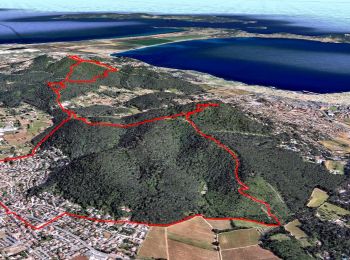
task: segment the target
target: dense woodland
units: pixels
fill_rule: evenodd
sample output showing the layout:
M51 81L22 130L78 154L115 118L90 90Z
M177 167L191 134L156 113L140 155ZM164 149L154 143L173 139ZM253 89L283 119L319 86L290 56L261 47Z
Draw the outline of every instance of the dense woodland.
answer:
M311 254L307 252L307 250L303 248L300 242L296 239L292 237L289 238L291 239L279 241L277 240L268 240L264 241L264 247L270 250L275 254L282 259L291 260L310 260L315 259Z
M300 241L296 239L282 227L273 230L264 234L262 241L262 246L274 252L278 256L283 259L291 260L304 259L347 259L350 254L350 242L349 240L350 232L349 228L341 226L337 224L321 220L315 216L316 209L305 208L299 212L299 219L301 222L301 227L308 237L307 239L309 243L305 245ZM283 234L287 239L277 239L272 237L277 234Z
M125 214L119 210L122 205L132 208L131 216L133 220L166 223L194 213L201 213L213 217L227 216L252 218L265 221L271 221L256 203L239 195L237 191L238 185L232 175L234 163L229 155L213 143L199 136L185 120L178 118L127 129L121 129L105 127L90 127L78 121L71 121L61 128L43 147L56 146L71 158L71 163L63 168L56 168L45 184L30 190L29 194L50 190L61 194L65 197L79 203L85 207L93 206L104 210L118 217ZM346 178L329 174L323 166L305 162L297 153L277 148L279 141L289 137L285 135L272 135L273 125L260 123L248 117L238 109L222 103L219 108L211 108L191 118L206 133L215 136L238 154L241 160L240 177L252 187L266 187L270 184L282 197L285 203L281 205L270 197L274 195L268 187L264 192L250 190L249 194L270 201L275 213L286 221L299 217L307 234L323 242L321 248L302 248L297 240L279 241L265 240L263 244L285 259L309 259L311 254L327 249L335 259L341 257L342 252L348 255L346 239L349 235L346 230L340 230L335 224L322 222L313 216L315 212L305 212L304 208L313 188L317 186L331 192ZM124 104L124 108L116 108L99 105L83 108L77 111L80 115L89 115L91 121L100 121L99 116L104 116L103 121L128 123L194 109L195 104L177 105L175 99L187 98L188 94L203 93L199 87L165 73L159 73L143 67L135 68L124 66L119 73L115 73L95 84L84 85L84 88L68 83L69 91L61 92L64 101L98 89L99 85L112 86L132 90L139 88L153 89L159 92L134 98ZM67 73L67 69L74 61L66 58L56 62L44 55L36 59L31 67L11 75L0 75L0 83L8 81L15 82L9 88L7 84L1 84L0 99L6 106L16 106L21 102L29 103L52 115L56 123L67 116L56 109L53 92L46 86L45 82L62 80ZM148 109L147 113L141 113L118 120L107 118L109 114L126 112L128 108ZM78 78L84 74L85 79L99 72L88 66L82 66L74 75ZM118 99L119 93L106 91L102 93ZM41 139L48 131L35 138L34 143ZM287 208L282 212L281 207ZM169 108L162 108L165 104Z
M319 218L315 217L315 210L311 209L305 209L302 213L300 219L302 223L303 230L311 237L321 242L318 247L309 248L309 251L315 254L324 252L328 252L331 258L340 259L346 256L350 256L350 229L347 227L342 227L335 223L325 221L321 221Z
M5 106L17 106L20 102L24 101L52 114L56 114L50 108L55 105L55 96L51 89L47 87L46 83L50 81L59 81L64 79L69 70L69 67L76 62L68 58L65 58L59 61L55 61L47 56L43 55L36 58L31 66L19 72L10 75L0 74L0 82L2 87L0 89L0 102L4 102ZM116 73L110 73L108 77L100 80L96 83L84 84L84 87L78 84L67 84L67 90L62 92L62 100L67 100L97 89L100 85L111 86L115 86L126 89L133 90L139 88L145 88L159 91L172 90L176 90L185 94L191 94L204 92L201 88L188 82L170 75L171 74L160 72L156 72L144 67L136 68L128 66L124 66ZM103 72L100 67L85 63L76 68L72 79L82 78L87 79L91 78L97 74ZM8 81L14 82L9 86L4 83ZM171 94L163 93L164 97ZM116 61L121 58L115 58ZM152 96L150 101L153 102Z
M164 121L127 129L120 129L104 127L89 127L78 121L71 121L56 133L46 145L52 145L61 149L73 159L67 167L58 170L42 188L55 190L64 196L86 206L102 208L116 216L122 215L118 208L124 205L132 209L132 219L141 221L162 222L173 221L193 213L203 213L211 217L230 216L242 216L269 221L264 212L251 200L243 198L237 191L238 185L233 176L234 163L229 154L211 142L199 136L187 122L182 119ZM331 175L320 165L304 162L297 153L276 148L279 137L271 135L271 129L249 118L238 110L222 103L220 108L211 108L197 115L192 118L204 132L214 135L238 153L242 162L240 173L242 180L256 176L262 177L279 191L291 212L296 212L303 208L310 195L310 191L317 185L333 190L340 182L342 177ZM193 109L193 104L184 106L175 106L169 109L155 110L125 118L121 122L128 123ZM253 196L255 191L250 191Z

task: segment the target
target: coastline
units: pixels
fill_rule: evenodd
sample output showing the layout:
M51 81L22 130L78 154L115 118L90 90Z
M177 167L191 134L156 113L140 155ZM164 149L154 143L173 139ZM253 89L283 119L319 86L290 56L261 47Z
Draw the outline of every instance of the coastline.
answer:
M250 33L243 31L194 28L187 28L186 30L178 32L162 33L161 34L136 36L117 38L86 40L70 42L64 42L24 44L0 44L0 55L11 55L11 53L21 53L25 52L33 54L39 52L50 54L59 54L54 49L60 49L59 56L64 55L76 54L83 55L96 55L110 59L114 58L114 54L151 47L161 46L171 43L199 40L227 38L251 37L277 39L296 39L321 42L326 43L345 43L336 39L329 37L324 37L308 36L289 34L262 34ZM223 90L239 90L246 91L257 94L264 94L309 101L330 103L331 104L348 104L350 101L350 92L326 93L312 93L278 89L274 87L259 85L250 85L240 82L227 80L207 74L195 71L184 71L177 69L155 67L156 69L174 72L174 71L199 77L201 84L207 84L211 85L215 88L219 87ZM171 41L149 45L133 46L124 43L129 41L149 39L150 38L158 39L167 38L171 38ZM138 60L139 64L148 64ZM11 50L10 49L23 48L26 49ZM195 33L195 38L190 36Z
M273 96L284 98L293 99L303 101L308 101L315 102L332 104L337 105L348 105L350 102L350 91L346 92L326 93L319 93L307 92L288 90L279 89L272 86L255 85L251 85L243 83L238 81L228 80L214 76L210 74L200 72L191 70L185 70L168 68L160 67L154 67L158 70L173 73L179 73L188 78L196 78L196 80L191 81L191 83L200 85L205 87L208 92L216 92L218 91L223 93L232 91L233 94L237 92L241 91L253 94Z

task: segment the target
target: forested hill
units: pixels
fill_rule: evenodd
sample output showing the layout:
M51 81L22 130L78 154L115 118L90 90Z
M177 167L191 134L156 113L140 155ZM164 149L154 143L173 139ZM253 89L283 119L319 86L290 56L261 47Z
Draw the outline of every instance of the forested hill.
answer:
M238 185L233 176L234 163L227 152L219 148L212 142L199 136L182 117L178 119L163 121L128 129L119 129L104 127L90 127L78 121L71 121L55 134L48 144L59 148L72 157L72 162L64 168L51 175L48 182L38 190L52 189L66 197L86 207L91 206L103 209L117 217L122 215L120 206L127 206L132 210L131 215L133 220L157 223L166 223L177 220L194 213L201 213L211 217L245 217L270 222L263 210L254 202L241 196L237 191ZM309 190L318 185L333 189L341 179L329 174L322 166L304 162L296 153L276 148L279 136L273 136L270 128L247 117L241 112L227 105L222 104L217 108L211 108L193 117L194 121L206 132L216 136L239 154L242 162L240 173L241 179L254 183L254 176L271 183L280 191L289 209L277 202L272 202L272 207L276 210L276 214L286 217L292 212L296 212L304 206L309 196ZM122 124L193 109L193 104L158 110L154 110L123 119ZM269 191L252 190L251 194L256 195L265 200L269 200Z
M34 193L49 189L86 207L91 206L103 209L117 217L122 216L121 205L131 208L131 219L157 223L166 223L177 220L194 213L200 213L213 217L242 217L271 222L260 205L240 195L237 191L239 186L233 176L234 162L228 153L210 141L198 135L183 117L125 129L106 127L92 127L76 120L71 120L60 129L44 144L43 149L53 146L61 149L71 160L70 164L53 172L45 184L30 191ZM243 112L229 104L223 104L219 102L221 107L213 107L193 116L193 120L203 131L216 137L238 154L241 160L240 177L252 187L248 194L270 202L274 213L284 219L300 210L305 204L313 187L320 186L330 190L334 189L343 178L329 174L322 166L306 162L296 153L278 148L279 137L273 134L272 126L264 125L246 116ZM76 84L67 84L67 88L62 92L62 101L73 106L76 112L92 121L101 121L129 123L195 109L192 95L205 94L205 90L195 85L168 73L155 71L148 67L134 67L126 65L117 73L111 73L110 77L83 86ZM57 61L46 56L42 56L35 59L31 66L12 75L1 76L1 80L14 82L9 89L0 89L0 101L9 106L16 106L21 102L26 102L52 115L56 124L66 116L57 109L54 95L46 85L47 81L62 80L73 61L67 58ZM84 65L76 71L75 78L82 74L86 79L95 75L99 68ZM34 139L34 143L39 141L49 130ZM283 200L276 199L279 192Z

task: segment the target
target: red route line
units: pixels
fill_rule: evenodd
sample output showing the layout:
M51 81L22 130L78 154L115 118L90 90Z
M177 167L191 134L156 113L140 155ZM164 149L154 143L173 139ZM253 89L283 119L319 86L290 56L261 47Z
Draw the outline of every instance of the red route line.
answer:
M40 225L35 226L15 212L11 211L4 203L0 201L0 207L4 209L7 215L11 215L29 228L35 230L39 230L66 216L72 218L89 220L90 221L104 223L123 223L142 224L150 226L158 226L165 227L180 223L193 218L200 216L207 220L237 220L255 223L266 226L276 227L281 225L279 219L272 213L270 204L265 201L261 200L246 193L250 188L240 179L239 174L240 161L236 153L229 149L228 147L212 136L204 133L200 129L191 119L191 116L204 111L207 107L219 107L219 104L212 103L198 104L194 110L187 112L181 112L177 114L159 117L128 124L121 124L105 122L91 122L86 118L80 117L73 111L66 109L61 102L61 95L60 91L66 88L66 83L73 83L78 84L93 83L98 79L108 77L109 73L118 71L118 69L98 61L92 60L84 60L77 56L69 56L69 58L77 62L70 67L64 80L57 82L49 82L48 85L56 95L56 101L61 110L69 116L62 121L41 140L40 140L28 155L2 159L0 163L25 159L34 156L43 143L49 139L52 135L68 122L73 119L81 121L90 126L101 126L121 128L125 128L136 127L145 124L168 119L173 119L184 116L186 120L199 135L215 143L219 148L223 149L230 154L235 164L233 175L240 186L238 192L243 196L259 204L263 205L266 209L268 216L273 219L275 223L267 223L247 218L233 217L222 217L214 218L206 217L202 214L198 214L186 217L178 221L164 224L160 224L122 220L110 220L94 218L89 217L68 212L64 212L44 223ZM99 74L90 79L82 80L75 80L71 79L74 72L74 68L78 67L81 63L90 63L105 68L102 74Z

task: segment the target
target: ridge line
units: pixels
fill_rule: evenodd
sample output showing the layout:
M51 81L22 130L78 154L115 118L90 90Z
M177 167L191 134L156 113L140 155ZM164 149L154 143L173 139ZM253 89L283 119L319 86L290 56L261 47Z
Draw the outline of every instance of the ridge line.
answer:
M4 203L0 201L0 208L4 208L6 215L11 215L25 225L33 230L39 230L49 225L66 216L78 219L84 219L90 221L102 223L124 223L141 224L151 226L166 227L177 224L196 217L202 217L206 220L237 220L254 223L266 226L277 227L282 225L277 216L272 213L271 206L268 202L257 198L246 193L250 188L240 179L239 174L240 161L237 154L216 138L201 131L199 127L191 120L191 116L199 113L210 107L219 107L220 105L216 103L202 103L196 104L196 109L186 112L181 112L176 114L149 119L127 124L119 124L107 122L91 122L86 118L77 116L75 112L65 108L61 102L61 95L60 91L66 88L66 83L74 83L78 84L93 83L98 79L108 77L109 73L119 71L119 69L95 60L87 60L83 59L78 56L67 56L77 62L69 67L69 71L64 80L57 82L48 82L47 84L56 95L56 102L62 111L67 114L67 118L63 120L57 125L45 136L38 142L29 154L25 155L1 159L0 163L26 159L34 156L42 145L46 141L68 122L74 119L82 122L90 126L99 126L121 128L128 128L167 119L175 119L184 116L186 120L199 135L215 143L219 148L223 149L230 154L235 164L233 175L240 186L238 192L243 196L259 204L264 205L267 211L267 215L275 221L275 223L268 223L252 219L240 217L206 217L202 214L197 214L186 217L180 220L164 224L160 224L125 220L101 219L89 217L68 212L64 212L39 225L35 226L15 212L11 211ZM72 80L71 78L74 72L74 68L83 63L91 63L106 68L102 74L97 74L90 79L82 80Z

